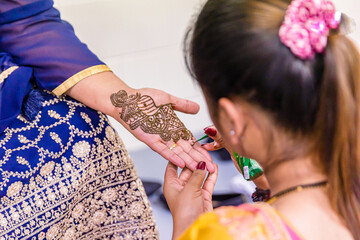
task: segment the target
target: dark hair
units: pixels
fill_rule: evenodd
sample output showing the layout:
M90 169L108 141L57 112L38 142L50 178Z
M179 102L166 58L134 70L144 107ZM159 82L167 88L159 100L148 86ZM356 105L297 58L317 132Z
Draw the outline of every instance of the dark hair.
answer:
M306 61L298 58L280 41L278 33L290 1L286 0L208 0L197 19L194 27L190 29L185 40L185 56L188 68L193 76L200 84L215 104L222 97L238 96L247 101L260 107L271 114L278 125L290 132L310 137L314 142L314 151L319 158L323 169L328 176L331 191L329 194L334 208L344 219L355 238L360 238L360 120L359 109L360 93L359 52L349 39L335 31L329 36L327 48L323 54L317 54L315 58Z

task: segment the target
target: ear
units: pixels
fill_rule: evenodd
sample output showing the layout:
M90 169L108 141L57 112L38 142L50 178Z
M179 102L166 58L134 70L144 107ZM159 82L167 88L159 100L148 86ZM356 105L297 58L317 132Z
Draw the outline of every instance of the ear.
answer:
M239 104L235 104L234 102L227 98L220 98L219 101L219 123L221 126L222 131L223 129L222 136L229 140L232 146L237 146L241 140L240 140L244 131L245 125L245 116L243 107Z

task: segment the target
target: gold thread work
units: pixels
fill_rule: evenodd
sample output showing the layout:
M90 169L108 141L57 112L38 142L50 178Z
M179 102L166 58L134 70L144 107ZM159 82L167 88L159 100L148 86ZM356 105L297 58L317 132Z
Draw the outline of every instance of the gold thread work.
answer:
M2 84L9 75L17 69L19 68L18 66L14 66L12 67L11 67L2 72L1 71L0 78L0 84Z
M63 94L79 82L84 79L90 76L100 73L110 71L112 70L107 66L105 65L97 65L84 69L86 70L81 71L69 78L60 85L53 90L53 93L57 96L59 96Z
M136 173L135 167L120 137L110 125L106 116L98 111L98 116L90 118L88 114L93 112L82 104L67 98L60 98L50 97L42 103L44 107L33 122L24 124L19 128L19 117L15 128L10 127L6 129L3 136L0 140L0 145L7 154L0 156L0 166L2 170L0 174L0 190L6 193L0 197L0 239L31 239L46 240L75 239L79 240L94 239L158 239L158 233L153 219L151 207L142 184ZM30 147L42 158L34 159L29 154L25 154ZM11 170L2 167L10 164L14 166ZM63 131L67 133L66 137L61 138ZM67 109L58 113L58 109ZM37 133L33 138L27 137ZM18 180L11 181L12 177Z

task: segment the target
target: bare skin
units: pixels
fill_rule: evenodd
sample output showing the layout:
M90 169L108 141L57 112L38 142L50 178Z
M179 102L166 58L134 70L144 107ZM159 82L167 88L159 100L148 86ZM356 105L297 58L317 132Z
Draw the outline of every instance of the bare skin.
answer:
M66 94L92 108L102 112L114 118L119 122L138 139L146 144L153 150L161 155L166 159L178 166L182 168L186 166L191 170L195 170L197 163L201 161L206 161L209 172L214 172L215 168L209 153L200 146L200 144L191 145L191 141L180 139L177 143L176 147L171 150L169 148L174 144L174 140L168 141L164 141L159 135L155 135L144 132L141 128L131 129L127 123L120 118L121 108L114 106L111 101L110 97L112 94L122 90L126 91L130 95L134 95L138 94L150 96L154 101L156 105L172 104L174 110L190 114L196 114L199 110L199 105L191 101L175 97L160 90L147 88L139 89L133 89L127 85L114 74L110 71L93 75L81 81L71 88Z
M330 204L327 192L332 190L324 187L309 189L299 192L295 191L284 196L276 200L272 205L276 209L291 223L300 235L309 240L316 239L353 239L350 233L344 225L341 219L333 210ZM308 158L301 158L285 162L279 165L267 173L267 178L270 184L272 190L275 194L285 189L302 184L318 182L326 180L326 176L318 171L312 164L312 159Z
M275 162L277 154L282 152L297 142L279 129L274 135L271 143L263 134L263 127L271 123L271 118L265 113L255 107L240 101L236 101L224 98L219 100L219 119L212 117L222 137L224 144L238 153L258 160L259 164L265 167L270 158ZM350 232L345 226L341 218L331 207L327 192L332 190L324 187L318 187L290 193L284 195L271 204L293 227L296 232L305 239L312 240L322 239L333 240L341 239L348 240L352 240L353 238ZM304 157L299 154L299 156L285 161L279 162L265 172L272 193L275 194L279 192L298 185L320 182L326 180L327 176L320 171L314 163L314 159L310 157ZM177 239L181 233L181 229L185 229L191 225L198 212L193 212L192 216L184 216L179 213L186 205L200 205L200 203L192 201L188 201L188 196L181 191L177 196L167 199L169 204L173 206L171 210L173 215L174 227L174 234L173 239ZM187 188L187 194L191 195L195 192L199 191L199 188L193 185L189 187L186 185L182 188ZM273 146L272 152L273 156L269 156L267 145ZM244 126L247 126L244 132ZM198 202L202 199L196 199ZM235 134L229 134L235 132Z

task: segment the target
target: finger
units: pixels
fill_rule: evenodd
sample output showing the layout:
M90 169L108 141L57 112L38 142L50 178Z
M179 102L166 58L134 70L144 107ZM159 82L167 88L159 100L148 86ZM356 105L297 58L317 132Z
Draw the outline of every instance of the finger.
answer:
M173 184L177 182L178 178L177 170L177 166L174 164L170 162L168 162L165 172L163 188L163 192L169 205L169 203L173 197L172 198L174 191L174 186Z
M192 101L185 99L177 97L170 95L170 101L173 105L174 110L176 110L185 113L191 114L195 114L199 112L200 106L196 103Z
M201 189L201 187L203 183L206 176L207 171L205 170L206 168L206 163L204 162L202 162L198 164L198 168L201 163L204 167L204 169L196 169L193 173L188 182L186 186L187 188L189 187L196 190Z
M204 129L205 134L206 134L216 142L217 147L225 147L225 145L221 135L217 130L215 126L209 126Z
M168 162L165 172L164 181L165 183L178 178L178 173L177 171L178 167L174 164L170 162Z
M204 212L212 212L213 210L212 195L210 194L206 191L202 189L202 194L204 198Z
M211 196L212 196L217 179L218 175L218 168L217 164L213 164L215 165L215 169L214 173L209 174L205 181L203 186L203 190L207 191L210 195Z
M196 169L197 162L185 151L184 150L180 144L178 144L179 142L179 140L175 147L173 147L171 151L175 154L183 161L185 166L192 170L192 171Z
M197 143L193 144L193 148L196 150L205 157L210 161L208 162L213 162L213 160L211 156L206 149L202 148L200 143L196 142Z
M206 156L205 156L198 151L191 145L189 141L186 141L181 139L181 140L178 141L177 144L182 147L183 150L188 154L197 162L196 164L201 161L205 158L208 160L209 160L212 158L208 159L206 154Z
M223 148L223 146L222 146L215 141L214 142L203 144L200 146L204 149L208 151L215 151Z
M171 150L169 148L167 145L161 142L158 142L154 144L152 148L155 152L157 152L166 159L171 162L177 166L181 168L184 168L186 164L184 161L184 160Z
M180 140L176 143L180 146L181 146L184 151L185 152L192 158L192 162L190 165L190 169L194 170L199 162L201 161L205 161L207 165L207 169L211 172L214 172L214 166L212 165L212 161L211 157L210 160L202 154L195 148L187 141L183 140Z
M190 178L193 172L188 168L186 166L182 171L179 176L179 179L184 182L187 182Z

